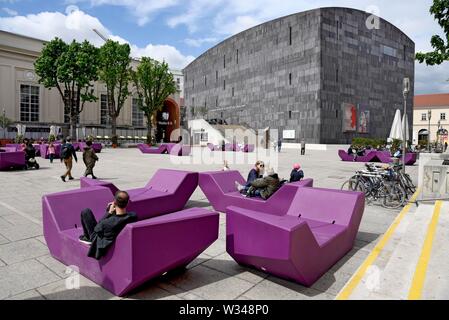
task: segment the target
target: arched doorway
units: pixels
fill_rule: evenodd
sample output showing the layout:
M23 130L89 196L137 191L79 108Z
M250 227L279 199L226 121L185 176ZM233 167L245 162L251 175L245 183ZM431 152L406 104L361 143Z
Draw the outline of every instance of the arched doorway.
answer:
M156 142L172 142L169 140L174 140L172 141L177 143L178 137L174 137L170 139L171 133L175 130L180 128L180 110L178 105L174 99L169 98L164 101L164 105L162 109L156 113Z
M427 144L428 138L429 133L427 129L421 129L420 131L419 129L418 136L418 144L421 141L425 141Z

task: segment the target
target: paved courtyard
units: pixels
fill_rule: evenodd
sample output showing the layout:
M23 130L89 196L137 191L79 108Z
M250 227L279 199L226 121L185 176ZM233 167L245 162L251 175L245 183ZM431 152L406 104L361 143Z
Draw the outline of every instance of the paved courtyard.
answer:
M63 165L57 160L51 165L48 160L38 158L41 170L0 172L0 184L2 188L0 195L0 299L119 299L86 278L81 277L81 287L77 289L66 289L66 279L69 275L65 266L50 256L43 236L41 198L44 194L79 188L79 179L84 169L81 159L74 167L75 180L64 183L58 178L63 172ZM225 214L220 214L219 239L189 265L186 271L177 274L169 273L147 283L124 299L334 299L363 262L401 210L389 210L375 205L366 207L354 249L334 266L310 288L247 268L238 266L225 251ZM212 164L174 164L168 155L155 155L143 154L137 149L104 149L94 171L99 179L111 181L123 190L143 186L158 168L174 168L196 171L218 170L223 167L219 162ZM313 178L315 187L340 188L341 184L358 169L362 168L364 164L339 161L336 148L326 151L307 151L306 156L299 156L299 150L285 149L278 155L279 175L288 178L293 162L300 162L307 177ZM198 187L187 205L210 208L209 203ZM254 163L232 164L233 152L226 152L231 168L238 170L245 176ZM416 181L418 168L416 165L407 169Z

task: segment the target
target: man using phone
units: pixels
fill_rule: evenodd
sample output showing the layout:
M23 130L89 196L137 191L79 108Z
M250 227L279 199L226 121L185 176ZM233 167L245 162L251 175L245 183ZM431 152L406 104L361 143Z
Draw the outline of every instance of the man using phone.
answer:
M120 232L127 224L137 221L137 215L133 212L127 212L126 210L129 200L129 194L125 191L117 191L113 202L109 203L105 214L99 222L96 221L91 209L87 208L81 212L81 222L84 233L80 238L80 242L90 245L88 256L96 258L98 260L105 255L109 246L113 243Z

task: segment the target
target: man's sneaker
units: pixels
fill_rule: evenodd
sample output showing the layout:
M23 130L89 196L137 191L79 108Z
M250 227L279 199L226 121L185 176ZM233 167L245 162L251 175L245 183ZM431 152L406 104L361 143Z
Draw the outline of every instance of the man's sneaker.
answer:
M69 177L69 180L74 180L74 178L73 177Z
M66 176L60 176L61 180L64 182L66 182L65 177Z
M82 234L79 238L79 242L89 245L90 245L93 243L83 235Z
M97 177L96 176L92 176L92 179L97 179Z
M243 189L244 189L244 186L240 184L236 181L235 180L235 185L237 189L239 192Z

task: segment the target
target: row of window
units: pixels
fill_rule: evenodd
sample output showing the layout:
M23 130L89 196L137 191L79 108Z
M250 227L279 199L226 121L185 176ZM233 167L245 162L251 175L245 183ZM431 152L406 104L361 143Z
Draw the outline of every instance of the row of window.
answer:
M20 89L20 120L24 122L39 122L40 100L40 87L31 85L21 84ZM138 98L132 98L132 126L144 126L144 114L138 107ZM106 125L110 124L110 118L108 113L107 98L107 94L100 94L100 122L102 125ZM64 109L64 123L70 123L70 115ZM66 91L64 96L68 97L68 91ZM79 116L77 121L79 124Z
M440 113L440 120L446 120L446 113ZM422 113L422 121L427 121L427 113Z

